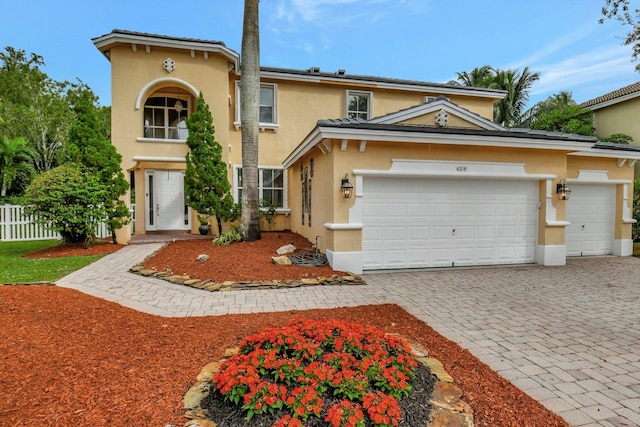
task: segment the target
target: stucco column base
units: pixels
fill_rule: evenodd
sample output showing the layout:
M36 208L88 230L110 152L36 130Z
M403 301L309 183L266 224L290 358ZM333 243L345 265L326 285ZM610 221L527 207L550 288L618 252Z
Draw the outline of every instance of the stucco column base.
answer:
M624 239L618 240L614 239L612 246L612 254L616 256L631 256L633 253L633 239Z
M335 252L328 249L326 251L327 259L333 270L348 272L355 274L362 274L363 270L362 266L363 262L363 256L361 251L347 252Z
M561 266L566 265L566 245L537 245L536 250L535 259L536 263L546 266Z
M116 238L119 244L127 245L131 239L131 229L130 225L126 225L126 226L116 230Z

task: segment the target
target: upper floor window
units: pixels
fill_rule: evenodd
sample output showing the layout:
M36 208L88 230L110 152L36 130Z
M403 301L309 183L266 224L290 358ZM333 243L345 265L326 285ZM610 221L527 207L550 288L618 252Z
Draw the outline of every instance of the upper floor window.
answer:
M347 118L357 118L367 120L372 116L372 92L347 91L346 96L347 104L346 106Z
M178 98L174 96L161 96L153 95L146 100L144 110L144 137L158 139L187 140L188 132L186 125L186 121L190 110L189 100L184 98Z
M275 84L262 83L260 86L259 103L259 127L277 128L277 85ZM240 94L240 83L236 82L236 106L235 123L237 129L240 125L241 119Z
M278 208L284 208L285 206L284 198L285 186L285 171L282 169L271 169L261 168L258 170L259 190L259 198L268 202ZM242 168L236 168L236 177L237 201L242 199L243 180L242 177Z

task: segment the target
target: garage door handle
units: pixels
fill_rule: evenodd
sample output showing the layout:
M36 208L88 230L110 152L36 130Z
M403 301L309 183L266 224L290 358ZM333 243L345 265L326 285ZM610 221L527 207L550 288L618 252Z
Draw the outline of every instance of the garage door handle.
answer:
M456 236L455 235L456 230L454 227L452 230L452 235Z
M585 229L585 225L583 224L581 227L582 231L583 230Z

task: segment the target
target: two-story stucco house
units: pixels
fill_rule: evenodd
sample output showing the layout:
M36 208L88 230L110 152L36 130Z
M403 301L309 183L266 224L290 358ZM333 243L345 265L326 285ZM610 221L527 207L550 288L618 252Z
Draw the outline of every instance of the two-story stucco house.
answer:
M289 229L306 237L325 253L334 269L356 272L387 269L530 263L564 265L567 256L606 254L631 255L631 212L633 167L640 154L635 147L615 147L590 137L516 129L506 129L492 122L493 103L505 96L504 91L349 74L344 71L324 72L317 68L298 70L265 67L261 68L259 165L261 197L278 205L277 229ZM195 99L201 91L213 114L217 140L222 146L234 195L238 201L242 190L239 91L240 71L239 54L220 42L115 30L92 41L111 63L112 87L112 141L123 157L122 168L131 179L136 205L136 234L162 230L195 230L194 215L184 204L183 181L186 131L183 120L194 110ZM129 241L130 227L120 230L120 241Z
M640 81L597 97L584 102L579 106L593 110L594 127L598 135L605 136L622 133L631 136L633 140L632 144L640 146L640 121L637 120L640 113ZM640 167L636 167L635 177L640 179Z

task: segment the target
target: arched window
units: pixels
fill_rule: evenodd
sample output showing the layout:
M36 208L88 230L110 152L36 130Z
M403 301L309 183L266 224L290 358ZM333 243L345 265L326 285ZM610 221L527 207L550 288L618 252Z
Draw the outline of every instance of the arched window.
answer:
M144 108L144 137L158 139L187 140L188 132L186 126L186 120L190 111L190 99L188 96L164 95L159 93L155 93L146 100Z

